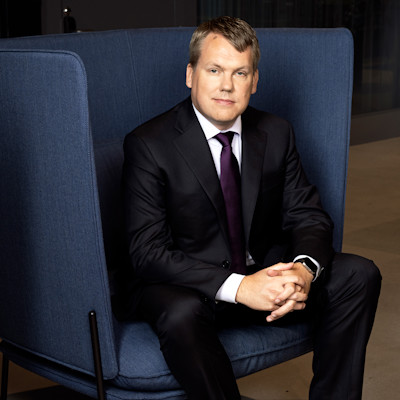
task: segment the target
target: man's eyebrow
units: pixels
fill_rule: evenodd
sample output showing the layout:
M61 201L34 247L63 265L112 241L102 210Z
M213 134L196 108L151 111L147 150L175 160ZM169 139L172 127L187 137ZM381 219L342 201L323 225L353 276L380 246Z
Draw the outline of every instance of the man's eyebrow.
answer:
M211 62L207 64L206 63L206 68L213 68L226 69L220 65L216 63ZM234 71L245 70L250 71L252 70L252 66L250 65L243 65L234 69Z
M252 66L250 65L245 65L241 66L235 69L238 70L251 70L252 68Z
M214 67L217 68L223 69L223 67L216 63L210 62L211 63L207 63L206 66L208 68Z

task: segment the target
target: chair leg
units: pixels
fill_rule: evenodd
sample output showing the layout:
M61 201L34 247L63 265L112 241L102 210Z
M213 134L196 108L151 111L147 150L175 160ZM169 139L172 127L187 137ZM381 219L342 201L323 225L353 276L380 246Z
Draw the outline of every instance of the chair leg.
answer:
M9 360L3 353L2 368L1 388L1 391L0 400L7 400L8 384L9 361Z
M91 311L89 314L89 319L90 325L92 346L94 362L95 371L97 388L98 400L106 400L104 388L103 374L101 360L100 346L98 334L97 320L95 311Z

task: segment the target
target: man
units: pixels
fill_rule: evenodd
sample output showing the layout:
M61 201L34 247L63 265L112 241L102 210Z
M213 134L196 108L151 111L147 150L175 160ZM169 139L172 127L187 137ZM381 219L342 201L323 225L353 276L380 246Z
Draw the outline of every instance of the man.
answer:
M365 350L372 326L380 288L380 275L373 263L357 256L334 254L331 246L332 222L322 208L315 188L308 183L301 166L290 124L275 116L248 107L250 96L257 91L259 48L254 30L244 20L222 17L200 25L193 35L190 45L190 61L187 67L186 84L191 90L191 97L167 112L146 123L127 136L125 141L124 192L127 227L131 259L135 274L136 289L132 295L132 307L137 315L149 322L159 338L162 352L168 365L190 399L240 399L230 362L217 336L217 327L224 324L257 323L278 323L295 317L301 319L310 315L316 320L314 360L314 377L310 391L310 399L360 399L361 395Z

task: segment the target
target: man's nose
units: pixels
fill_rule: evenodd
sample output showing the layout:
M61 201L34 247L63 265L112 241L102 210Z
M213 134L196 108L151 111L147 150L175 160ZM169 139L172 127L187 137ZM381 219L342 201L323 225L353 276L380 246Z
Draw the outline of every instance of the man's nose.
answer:
M232 76L228 74L222 74L221 81L221 91L232 91L234 87Z

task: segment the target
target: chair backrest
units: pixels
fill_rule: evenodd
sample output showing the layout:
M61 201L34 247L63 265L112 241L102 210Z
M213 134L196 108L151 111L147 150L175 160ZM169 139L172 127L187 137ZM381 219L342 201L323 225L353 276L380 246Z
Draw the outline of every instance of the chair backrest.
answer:
M188 56L188 45L193 28L162 28L44 36L0 40L0 305L0 337L79 370L92 372L87 316L88 307L98 313L104 377L114 377L117 369L106 266L110 269L116 268L120 259L122 235L119 190L123 137L139 124L168 109L190 94L184 83ZM334 248L341 250L351 106L353 51L352 37L346 29L257 29L262 55L259 67L260 79L257 93L252 97L251 105L277 114L292 122L304 166L311 182L317 185L325 207L335 223Z
M261 109L275 113L289 120L294 126L297 143L307 173L311 182L317 185L325 208L335 222L334 245L336 250L341 251L344 214L346 178L350 127L353 74L353 40L350 32L343 28L332 29L260 28L257 32L261 48L260 79L258 90L251 100L251 104ZM144 29L58 35L0 40L0 48L36 48L69 50L77 53L84 63L88 78L90 118L94 143L121 140L125 134L141 123L170 108L190 94L185 85L185 70L188 60L188 44L194 28L154 28Z
M309 180L317 186L325 209L329 213L335 224L333 240L333 245L336 251L340 251L342 247L349 143L350 139L351 109L353 85L353 39L349 30L342 28L332 29L267 29L258 33L262 54L260 69L261 81L252 102L255 107L280 115L290 121L293 125L298 149Z
M82 62L75 54L64 52L38 51L0 51L0 152L0 337L24 349L77 370L93 373L93 366L88 314L92 310L96 311L100 329L100 338L102 345L105 377L114 377L118 370L116 359L106 264L104 254L89 117L86 76Z

